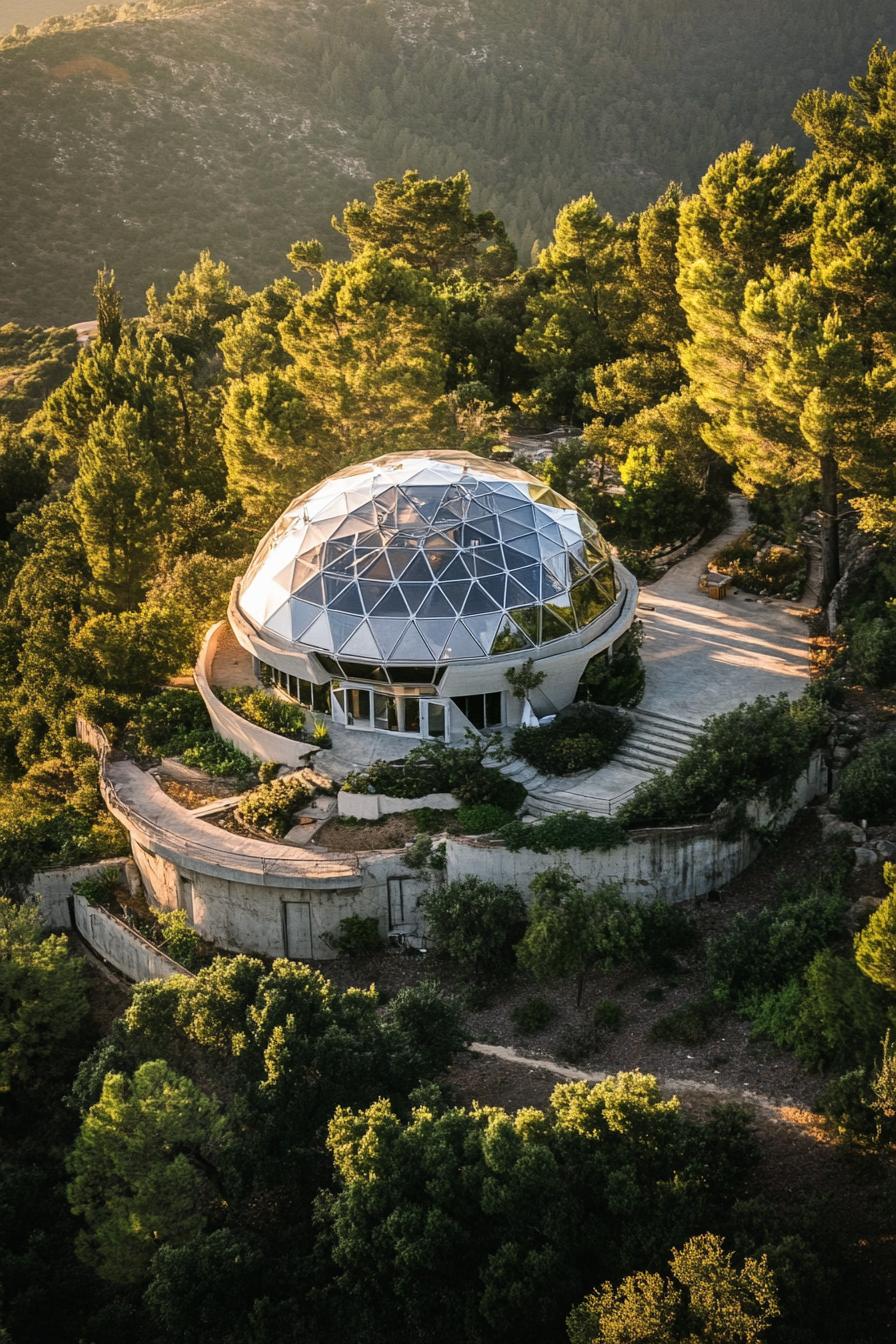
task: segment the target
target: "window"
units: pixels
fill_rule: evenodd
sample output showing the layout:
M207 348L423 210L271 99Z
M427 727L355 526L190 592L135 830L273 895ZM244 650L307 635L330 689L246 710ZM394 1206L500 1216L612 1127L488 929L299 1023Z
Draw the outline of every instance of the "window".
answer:
M475 728L480 729L500 726L502 722L502 691L483 694L452 697L452 701Z
M320 685L280 670L264 663L257 662L257 673L262 682L275 686L288 696L302 705L320 713L329 713L329 684L325 683Z
M405 922L404 884L408 879L397 877L388 877L387 882L389 925L390 929L396 928Z

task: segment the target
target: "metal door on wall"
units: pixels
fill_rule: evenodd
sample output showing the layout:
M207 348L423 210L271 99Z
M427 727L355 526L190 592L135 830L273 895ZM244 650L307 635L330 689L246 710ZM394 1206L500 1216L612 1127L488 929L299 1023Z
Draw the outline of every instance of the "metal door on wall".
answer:
M289 901L283 903L283 929L285 954L288 958L306 960L314 957L310 902Z

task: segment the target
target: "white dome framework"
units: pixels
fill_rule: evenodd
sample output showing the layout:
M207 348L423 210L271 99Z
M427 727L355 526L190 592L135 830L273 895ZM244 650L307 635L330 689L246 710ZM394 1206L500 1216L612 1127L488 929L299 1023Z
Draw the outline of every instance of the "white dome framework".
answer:
M255 671L282 692L347 726L444 738L463 737L463 732L519 722L521 714L547 715L572 701L590 659L607 654L633 620L638 585L611 554L595 523L570 502L523 470L458 452L394 454L345 469L295 500L262 540L243 580L235 586L229 616L235 639L253 656ZM545 678L526 706L510 694L506 673L531 657Z
M523 472L460 453L392 456L346 470L294 501L261 543L242 585L240 607L260 630L322 653L375 663L419 664L533 650L585 628L613 605L617 593L612 557L595 524L568 501Z

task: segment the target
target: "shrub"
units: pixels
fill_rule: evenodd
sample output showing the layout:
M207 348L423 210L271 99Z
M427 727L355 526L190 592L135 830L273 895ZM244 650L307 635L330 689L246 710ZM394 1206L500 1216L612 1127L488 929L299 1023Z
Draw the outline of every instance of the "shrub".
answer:
M840 930L845 904L842 873L836 870L825 879L805 883L784 894L777 905L738 914L725 933L711 940L707 952L707 975L715 998L726 1005L744 1008L767 992L781 988L819 953Z
M886 864L884 870L884 878L891 890L871 916L866 925L856 936L854 941L856 962L863 974L892 993L896 993L896 865Z
M650 1035L654 1040L687 1045L697 1045L706 1040L718 1015L718 1006L711 997L702 997L685 1004L658 1019L651 1028Z
M429 891L422 901L429 933L436 949L478 977L490 978L507 971L512 964L514 948L525 930L526 913L522 897L516 889L469 877Z
M722 802L735 804L764 796L772 807L782 805L791 793L813 750L824 739L828 723L827 709L813 696L804 696L794 703L784 695L760 698L731 712L710 719L687 752L668 773L658 774L642 785L618 813L619 820L628 828L691 824L714 812Z
M843 818L853 821L865 820L872 824L884 822L896 816L896 734L891 734L866 744L859 754L842 772L837 789L837 807Z
M679 905L670 904L660 899L639 905L640 923L639 950L639 960L655 972L675 970L677 954L683 954L691 950L699 940L699 931L695 922L687 911Z
M180 908L175 910L154 912L154 917L160 932L160 944L170 957L188 970L197 970L202 960L202 941L197 931L188 921L186 912Z
M197 739L197 735L210 736L211 732L208 715L202 700L197 692L184 689L166 689L143 703L133 724L136 746L139 753L145 756L177 755Z
M602 1000L596 1004L592 1016L593 1025L596 1032L608 1031L614 1033L620 1030L623 1019L622 1007L617 1002L610 1000Z
M809 1068L820 1069L832 1066L846 1067L873 1060L888 1023L886 995L862 975L852 960L826 948L814 957L796 990L787 985L778 998L778 1005L764 1005L761 1015L757 1015L755 1031L767 1023L778 1029L777 1043L793 1050L798 1059Z
M460 807L457 812L457 821L461 834L476 835L497 831L511 820L510 815L506 810L492 803L480 803Z
M573 849L589 852L610 850L628 842L628 834L616 818L595 817L585 812L552 814L533 824L514 821L503 827L499 837L504 846L513 852L525 850L543 854Z
M296 773L261 785L242 798L236 809L237 819L248 826L261 830L277 838L282 838L290 828L295 812L304 804L314 797L315 789L303 773Z
M849 639L849 656L854 670L861 682L877 688L892 686L896 680L896 603L891 600L887 605L884 614L854 624Z
M260 784L267 784L277 777L280 767L277 762L265 760L260 763L257 771Z
M316 719L314 722L311 737L313 743L323 750L331 747L331 739L329 729L326 723L323 719Z
M807 572L807 559L802 547L781 545L773 534L763 527L753 527L721 549L710 562L711 568L727 575L740 587L749 592L776 595L795 599L799 597L805 584Z
M83 897L92 906L98 906L109 907L122 883L121 869L116 866L109 866L94 876L85 878L73 885L72 892Z
M204 772L214 777L231 777L243 779L252 774L255 768L255 762L230 743L212 732L195 741L181 752L181 758L186 765Z
M250 722L276 734L294 739L302 739L306 720L305 712L303 708L264 689L245 687L232 689L216 689L216 694L223 703Z
M576 697L576 701L626 708L634 708L643 697L645 682L645 672L639 651L643 638L643 628L640 621L636 621L627 633L616 645L611 659L604 653L596 656L589 662L580 681Z
M627 715L588 704L580 704L557 716L551 724L543 727L519 727L511 739L511 751L542 772L552 775L568 775L582 770L600 768L612 758L630 730L631 722Z
M324 934L324 941L337 952L346 955L368 955L380 951L384 945L378 921L375 917L367 917L352 915L340 920L337 931Z
M515 1006L511 1013L511 1020L516 1030L522 1034L527 1035L537 1034L545 1029L556 1016L556 1010L548 1001L540 997L534 996Z
M342 787L347 791L357 793L375 793L402 798L419 798L431 793L448 792L464 804L491 803L512 813L516 811L525 799L526 791L522 785L483 763L483 758L490 744L478 738L465 747L453 748L437 742L424 742L409 752L403 762L376 761L363 770L349 774Z
M842 1137L850 1141L867 1141L874 1138L878 1129L878 1118L872 1106L873 1098L866 1068L858 1068L849 1071L829 1081L819 1095L817 1102L818 1109L832 1122Z

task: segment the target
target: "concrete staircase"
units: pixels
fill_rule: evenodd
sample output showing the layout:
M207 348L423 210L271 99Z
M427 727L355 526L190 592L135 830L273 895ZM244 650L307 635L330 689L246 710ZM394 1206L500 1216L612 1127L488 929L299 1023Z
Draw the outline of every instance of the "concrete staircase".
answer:
M622 794L632 791L637 783L637 775L647 777L659 770L670 769L688 750L694 737L700 730L700 725L647 711L632 711L634 726L610 764L600 769L560 778L545 775L524 761L515 757L500 766L503 773L524 785L529 796L525 810L538 817L561 812L582 811L598 816L612 814L614 801Z
M653 774L658 770L671 769L689 749L693 739L700 730L700 725L676 719L649 711L635 710L633 714L634 727L619 749L614 760L644 774Z

